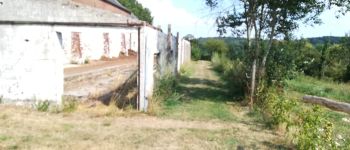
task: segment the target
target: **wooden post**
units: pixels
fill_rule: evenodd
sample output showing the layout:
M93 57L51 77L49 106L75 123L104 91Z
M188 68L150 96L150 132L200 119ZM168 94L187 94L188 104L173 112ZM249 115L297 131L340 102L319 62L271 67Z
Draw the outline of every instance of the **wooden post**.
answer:
M167 46L168 54L171 50L171 26L169 23L168 28L167 41Z
M303 102L307 103L316 104L323 106L324 106L333 110L338 111L344 112L350 114L350 104L348 103L334 101L334 100L326 98L314 96L307 95L303 97Z
M138 71L137 84L138 88L137 99L137 110L140 110L140 94L141 90L140 81L140 60L141 44L141 27L138 27L138 52L137 56L138 62Z
M177 76L179 75L178 72L180 68L181 63L178 61L180 61L179 58L180 47L179 46L179 32L177 32L176 41L176 45L177 47L175 53L175 75ZM180 56L182 56L181 54Z

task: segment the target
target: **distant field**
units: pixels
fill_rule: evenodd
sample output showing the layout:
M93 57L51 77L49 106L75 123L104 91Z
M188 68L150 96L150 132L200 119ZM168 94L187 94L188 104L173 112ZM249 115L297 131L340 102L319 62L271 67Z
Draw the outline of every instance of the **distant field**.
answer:
M293 80L287 81L289 91L294 91L300 93L330 98L332 99L350 103L350 84L341 83L337 83L332 81L319 80L311 77L304 76L300 76Z

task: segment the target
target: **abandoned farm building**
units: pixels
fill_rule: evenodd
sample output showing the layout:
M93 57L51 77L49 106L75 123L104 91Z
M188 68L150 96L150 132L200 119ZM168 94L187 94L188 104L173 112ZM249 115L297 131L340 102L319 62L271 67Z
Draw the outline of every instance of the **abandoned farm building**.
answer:
M140 20L116 0L0 0L0 96L4 103L25 104L43 100L48 100L54 103L60 104L64 96L71 96L83 99L100 98L118 89L135 76L138 81L137 107L141 110L147 109L147 100L152 94L155 72L162 74L167 66L171 68L173 72L177 72L183 63L190 60L190 43L185 40L173 35L169 31L166 35L160 30Z

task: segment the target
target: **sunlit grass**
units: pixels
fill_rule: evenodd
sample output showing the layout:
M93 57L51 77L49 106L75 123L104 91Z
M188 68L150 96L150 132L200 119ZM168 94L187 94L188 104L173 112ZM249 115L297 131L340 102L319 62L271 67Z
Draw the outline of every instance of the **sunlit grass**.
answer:
M303 76L298 76L296 79L287 81L287 87L289 91L294 91L305 94L323 97L329 98L345 102L350 102L350 84L341 83L333 82L334 81L319 80L311 77Z
M312 95L319 96L350 103L350 84L333 82L333 81L320 80L315 78L304 76L299 76L293 80L287 81L287 85L286 96L293 99L301 100L304 95ZM334 111L324 107L321 108L324 112L324 117L334 123L335 133L344 137L350 138L350 122L344 122L345 119L350 120L350 115L343 113ZM307 107L312 106L309 104L304 104L300 107Z

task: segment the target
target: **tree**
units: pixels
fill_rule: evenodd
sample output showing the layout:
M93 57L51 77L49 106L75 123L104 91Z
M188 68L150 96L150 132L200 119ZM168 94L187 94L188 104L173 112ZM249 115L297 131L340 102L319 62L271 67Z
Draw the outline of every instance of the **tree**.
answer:
M251 51L252 58L251 73L250 98L250 106L252 107L254 99L257 79L263 79L265 75L265 66L271 50L273 42L277 36L280 36L287 40L290 38L290 34L294 29L298 28L298 21L304 21L304 23L317 24L322 21L318 18L320 14L326 7L331 5L344 6L344 1L350 1L348 0L328 0L330 1L322 0L237 0L233 2L233 7L231 11L227 11L224 15L217 17L218 31L221 35L227 33L228 29L238 36L246 34L247 51ZM214 10L222 0L205 0L206 4ZM268 41L266 47L262 43L263 39ZM257 69L260 72L257 74Z
M208 50L208 52L209 50L211 57L213 53L226 54L228 51L229 50L227 45L223 40L215 39L210 39L204 44L204 48Z
M121 4L127 8L136 16L141 20L148 22L150 24L154 23L153 22L153 18L149 9L147 8L145 8L139 3L135 0L118 0Z

